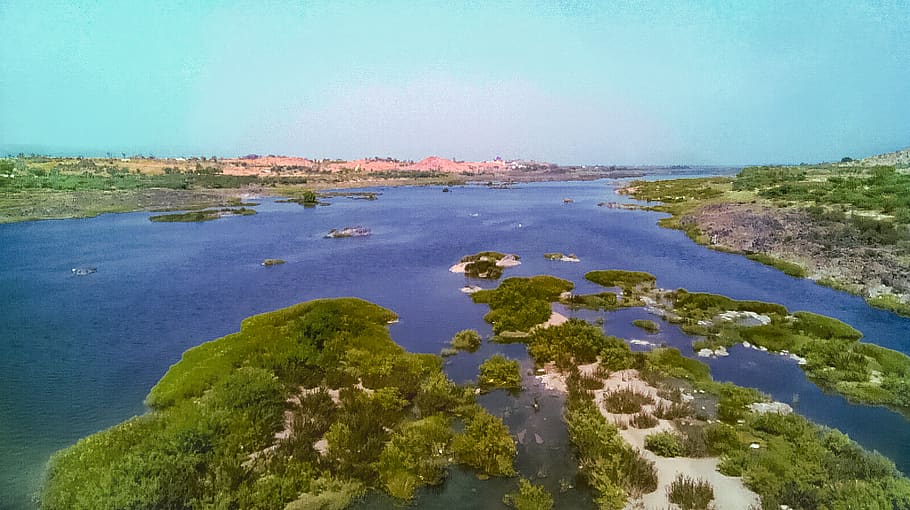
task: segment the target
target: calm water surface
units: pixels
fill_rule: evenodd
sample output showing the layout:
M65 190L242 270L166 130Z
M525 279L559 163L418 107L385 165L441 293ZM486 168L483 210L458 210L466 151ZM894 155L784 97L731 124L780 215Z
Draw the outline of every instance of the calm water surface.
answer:
M149 223L147 213L113 214L91 219L32 222L0 226L0 438L0 509L31 508L48 456L79 438L144 412L143 397L185 349L237 330L242 318L314 298L357 295L398 312L401 321L390 328L393 339L411 351L437 353L459 329L472 328L491 333L481 316L488 310L458 291L465 279L446 270L463 255L487 249L521 254L523 264L506 272L506 276L551 274L574 281L580 293L597 290L582 277L589 270L612 268L651 271L662 287L721 293L734 298L765 300L836 317L865 332L865 340L908 353L910 320L868 307L861 299L788 276L742 257L716 252L694 244L680 232L657 228L658 213L597 208L598 201L629 201L612 193L614 181L526 184L506 191L475 187L385 189L377 201L336 198L331 206L311 209L264 200L256 215L195 224ZM881 408L854 405L816 389L791 360L735 347L730 357L707 361L715 378L753 387L789 403L797 393L799 411L815 421L842 430L867 447L881 451L910 473L910 423L898 414ZM527 390L517 398L498 391L481 398L485 406L505 419L514 434L526 430L518 461L522 474L544 482L562 507L589 507L585 490L559 493L560 483L574 483L575 466L559 416L561 400L526 379ZM478 481L455 468L444 487L424 490L417 505L424 508L442 508L470 497L497 509L503 493L514 488L515 480ZM608 334L669 343L691 356L690 339L670 324L652 338L630 325L632 319L648 315L641 309L602 314ZM523 345L486 345L479 353L451 358L446 370L459 381L475 378L478 361L499 350L529 365ZM326 230L352 225L370 226L374 234L369 238L322 239ZM577 264L545 261L543 252L573 252L583 260ZM70 268L86 265L99 268L95 274L76 278ZM376 496L363 503L363 507L392 507L393 503ZM259 266L264 258L283 258L287 264L268 268ZM538 413L529 406L534 397L542 404Z

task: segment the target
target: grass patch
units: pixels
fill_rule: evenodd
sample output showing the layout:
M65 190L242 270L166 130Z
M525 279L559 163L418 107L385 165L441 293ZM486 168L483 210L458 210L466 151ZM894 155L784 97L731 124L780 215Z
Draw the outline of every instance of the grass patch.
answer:
M903 302L896 296L892 294L882 294L874 297L865 298L866 302L871 306L892 312L906 317L910 317L910 304Z
M646 436L644 445L645 449L651 451L657 455L663 457L676 457L685 455L685 449L683 445L684 439L677 433L664 431L650 434Z
M585 274L585 278L592 282L605 287L620 287L626 292L630 292L640 286L653 286L656 281L655 277L649 273L636 271L612 270L599 270L589 272Z
M594 310L616 310L619 306L619 302L616 294L609 292L604 292L595 294L573 295L566 299L560 301L571 308L582 308Z
M632 322L636 327L644 330L649 333L653 334L658 332L660 330L660 326L655 322L650 320L637 319Z
M746 255L749 259L775 268L790 276L802 278L807 276L807 271L801 265L783 260L763 253L754 253L752 254Z

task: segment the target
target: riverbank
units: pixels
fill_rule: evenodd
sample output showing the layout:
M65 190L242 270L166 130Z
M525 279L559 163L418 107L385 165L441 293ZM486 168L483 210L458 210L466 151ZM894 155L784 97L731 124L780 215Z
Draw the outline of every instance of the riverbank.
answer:
M904 197L910 186L910 174L890 167L866 167L846 164L808 167L789 167L749 168L732 178L685 179L662 181L635 181L617 190L640 200L660 203L647 208L672 215L657 222L660 226L682 230L695 242L716 250L741 254L794 276L808 278L819 284L863 296L870 305L910 317L910 205Z

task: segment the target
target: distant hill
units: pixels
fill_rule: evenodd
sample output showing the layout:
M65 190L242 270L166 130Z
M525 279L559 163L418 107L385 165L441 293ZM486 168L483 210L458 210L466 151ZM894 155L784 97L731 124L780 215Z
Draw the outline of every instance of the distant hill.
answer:
M883 165L906 166L910 166L910 148L906 148L906 149L884 154L869 157L861 160L862 165Z

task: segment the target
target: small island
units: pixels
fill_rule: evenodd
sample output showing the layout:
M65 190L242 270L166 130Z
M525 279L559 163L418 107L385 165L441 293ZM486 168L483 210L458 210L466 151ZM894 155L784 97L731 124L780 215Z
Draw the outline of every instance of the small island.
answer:
M339 238L362 237L370 236L372 231L368 228L358 226L356 227L347 227L340 229L332 229L323 237L328 238Z
M475 278L490 279L498 279L502 274L504 269L516 266L521 264L519 255L505 254L499 252L487 251L463 257L457 264L450 267L449 271L455 273L463 273L467 276Z
M572 254L566 255L562 253L552 252L554 253L545 253L544 256L545 259L554 261L571 262L576 263L581 261L576 255Z
M286 261L282 259L278 259L268 258L270 259L266 259L260 264L265 267L266 267L284 264L286 263Z
M153 222L202 222L215 220L229 216L247 216L256 214L256 210L245 207L233 208L208 209L197 211L191 211L183 213L178 213L150 216L149 220Z

